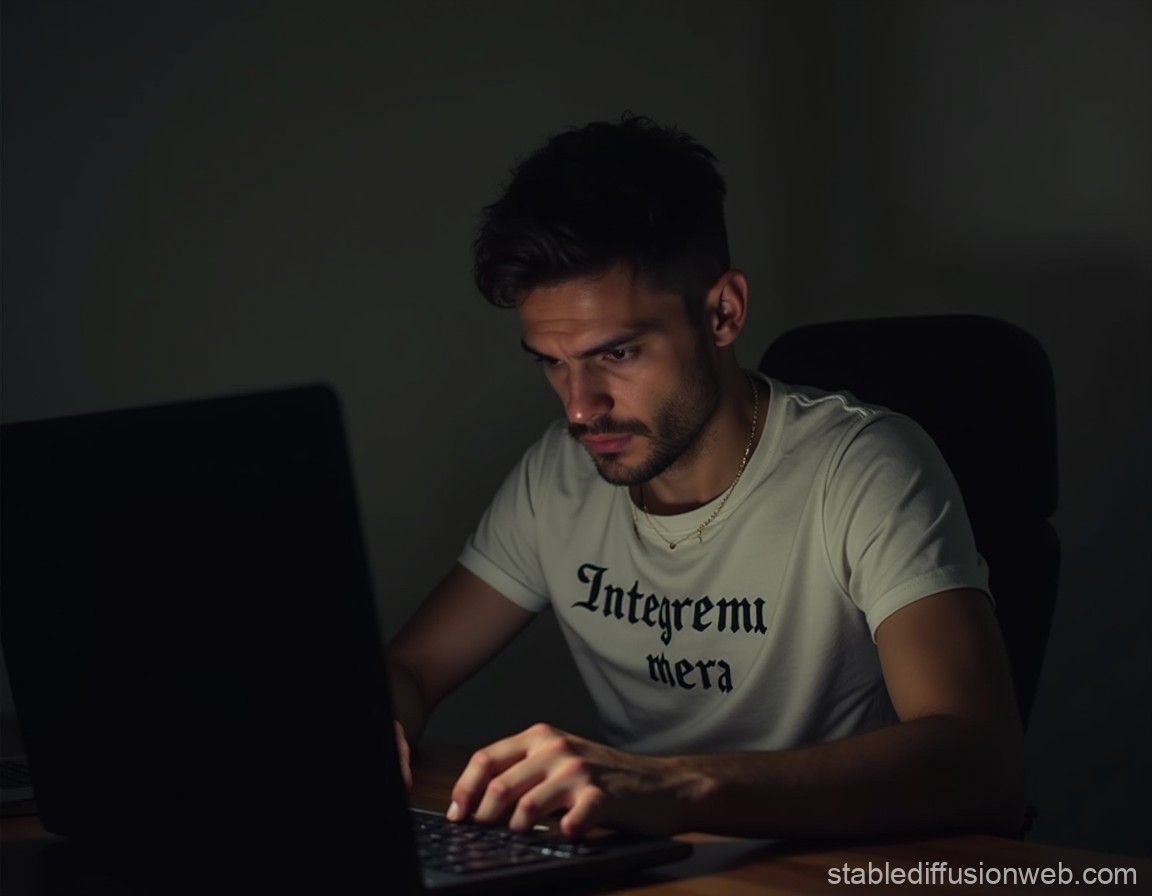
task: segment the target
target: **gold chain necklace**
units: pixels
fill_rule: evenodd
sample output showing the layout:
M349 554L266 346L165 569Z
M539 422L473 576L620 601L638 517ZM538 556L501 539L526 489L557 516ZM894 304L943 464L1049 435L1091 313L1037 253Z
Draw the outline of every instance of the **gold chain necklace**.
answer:
M702 545L702 533L718 516L726 504L737 485L744 471L752 450L758 421L758 391L754 377L749 377L753 398L753 417L750 435L735 478L725 491L718 505L708 518L692 532L678 539L671 538L669 533L660 526L648 509L644 500L643 484L638 486L641 510L654 530L667 541L669 550L675 550L677 546L696 536ZM634 504L629 502L635 534L640 537Z

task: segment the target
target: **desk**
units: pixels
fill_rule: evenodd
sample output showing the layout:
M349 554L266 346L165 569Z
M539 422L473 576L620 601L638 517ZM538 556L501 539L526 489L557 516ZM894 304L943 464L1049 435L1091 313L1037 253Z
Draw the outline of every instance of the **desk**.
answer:
M873 842L804 844L756 841L691 834L682 838L694 844L695 854L687 860L631 876L626 882L581 892L635 896L774 896L778 894L823 894L852 892L851 875L873 875L868 892L928 894L1004 894L1104 892L1143 893L1152 891L1152 859L1119 856L982 835L917 837ZM464 753L454 749L422 749L416 759L413 802L424 807L444 809ZM0 818L0 839L8 845L20 841L50 841L34 816ZM997 875L1016 871L1064 873L1066 884L1014 885L998 881ZM1100 885L1090 888L1083 884L1085 873L1099 873ZM947 878L967 873L975 878L951 885ZM921 877L897 881L900 872ZM3 896L24 896L14 888ZM833 883L837 874L843 883Z

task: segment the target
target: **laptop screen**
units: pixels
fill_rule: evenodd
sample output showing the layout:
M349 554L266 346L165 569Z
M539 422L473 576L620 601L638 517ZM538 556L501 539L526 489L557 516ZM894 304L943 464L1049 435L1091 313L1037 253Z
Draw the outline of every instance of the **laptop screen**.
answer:
M183 867L188 878L246 875L256 884L345 879L368 891L384 882L394 891L416 888L417 875L404 794L397 767L378 631L339 408L333 392L323 386L7 425L0 435L3 644L44 825L103 856L138 863L147 856L166 876Z

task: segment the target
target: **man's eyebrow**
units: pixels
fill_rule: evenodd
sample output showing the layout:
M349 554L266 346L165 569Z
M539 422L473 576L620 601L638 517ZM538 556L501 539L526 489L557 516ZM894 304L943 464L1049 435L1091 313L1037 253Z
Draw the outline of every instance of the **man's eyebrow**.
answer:
M520 343L523 349L537 359L550 361L555 360L549 356L533 348L522 338Z
M657 329L658 325L654 323L644 323L607 339L589 348L580 352L575 356L579 360L584 360L613 350L621 346L640 338ZM534 348L521 338L521 346L525 351L539 359L551 361L556 359Z

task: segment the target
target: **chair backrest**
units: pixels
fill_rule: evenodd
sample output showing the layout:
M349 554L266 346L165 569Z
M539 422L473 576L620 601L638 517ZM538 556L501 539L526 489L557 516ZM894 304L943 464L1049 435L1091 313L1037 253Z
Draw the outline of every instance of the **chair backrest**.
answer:
M862 400L890 408L916 420L932 436L959 482L979 550L989 566L990 584L1011 664L1022 721L1028 723L1041 668L1056 597L1060 558L1059 539L1048 520L1057 505L1057 445L1054 383L1048 357L1035 337L1013 324L979 315L937 315L821 323L803 326L783 334L766 350L759 365L762 372L786 383L850 392Z

